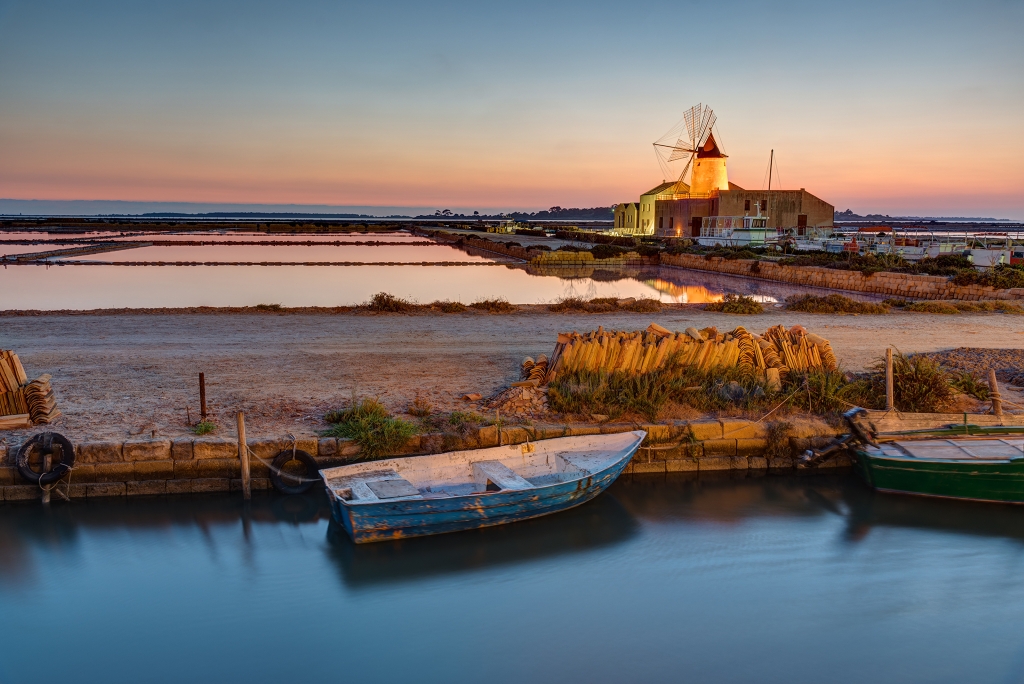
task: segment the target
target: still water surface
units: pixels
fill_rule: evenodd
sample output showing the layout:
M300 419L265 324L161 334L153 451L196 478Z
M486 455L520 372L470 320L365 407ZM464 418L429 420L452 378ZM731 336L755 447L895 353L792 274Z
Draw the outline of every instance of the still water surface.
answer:
M97 501L41 508L38 504L0 506L0 682L323 682L1018 682L1024 670L1024 509L873 495L851 476L778 476L744 479L679 477L625 477L593 503L557 516L483 531L355 547L331 522L321 497L260 496L246 508L237 496Z

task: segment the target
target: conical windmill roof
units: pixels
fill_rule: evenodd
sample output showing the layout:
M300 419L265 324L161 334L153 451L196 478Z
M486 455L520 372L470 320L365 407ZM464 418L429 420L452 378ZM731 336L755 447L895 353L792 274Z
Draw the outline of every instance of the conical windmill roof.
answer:
M714 138L713 133L710 133L706 141L697 152L697 158L723 158L727 156L722 152Z

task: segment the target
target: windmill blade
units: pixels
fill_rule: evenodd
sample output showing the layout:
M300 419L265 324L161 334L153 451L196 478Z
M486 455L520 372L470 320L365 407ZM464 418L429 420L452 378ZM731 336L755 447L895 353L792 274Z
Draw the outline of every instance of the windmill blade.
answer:
M696 141L699 130L699 126L701 113L702 104L697 104L684 112L684 119L690 142L692 147L696 147Z
M672 151L668 159L669 162L676 161L687 157L688 156L693 154L696 150L688 146L680 139L675 147L672 148Z
M699 148L704 145L710 135L717 118L713 111L710 107L705 107L702 117L701 125L698 139L696 141L695 147Z
M687 173L690 169L693 161L694 155L691 155L678 179L678 183L683 183Z

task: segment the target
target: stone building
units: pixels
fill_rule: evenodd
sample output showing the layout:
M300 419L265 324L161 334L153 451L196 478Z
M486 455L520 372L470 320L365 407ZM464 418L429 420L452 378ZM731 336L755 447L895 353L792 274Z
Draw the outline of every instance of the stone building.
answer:
M768 228L775 228L803 236L809 228L829 228L833 226L834 206L804 190L748 190L728 181L726 157L711 134L693 156L690 186L683 182L664 182L641 196L640 203L618 204L615 213L615 231L624 233L668 237L694 237L699 235L702 218L709 217L768 216Z

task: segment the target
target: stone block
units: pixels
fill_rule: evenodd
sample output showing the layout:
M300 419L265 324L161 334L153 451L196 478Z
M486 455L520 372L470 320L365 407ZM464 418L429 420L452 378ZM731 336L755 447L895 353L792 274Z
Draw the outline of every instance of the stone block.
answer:
M35 500L40 498L42 490L36 485L8 485L3 488L3 496L5 501L20 501Z
M328 438L321 438L318 442L318 448L317 455L324 457L333 457L337 455L338 451L337 438L326 437Z
M617 434L630 431L635 429L634 425L621 423L604 423L599 426L601 434Z
M532 430L521 426L514 427L505 427L501 429L502 444L516 444L523 443L529 440L533 440Z
M85 483L95 482L95 474L96 464L78 464L77 461L73 468L71 478L72 482Z
M137 481L130 481L126 483L126 494L129 496L142 496L161 495L166 493L166 481L162 480L154 480L141 482Z
M736 440L737 444L737 456L756 457L763 456L768 446L767 440L762 438L740 438Z
M232 478L229 482L229 491L234 492L238 492L242 491L242 480L239 478Z
M284 438L260 438L247 440L248 445L253 454L268 461L272 461L280 452L286 450L290 451L292 447L292 440ZM303 450L300 448L296 443L296 450Z
M305 451L314 457L318 455L319 439L317 436L299 436L297 440L297 449Z
M665 468L667 472L679 472L698 471L698 463L697 459L691 458L681 458L679 459L670 459L665 461Z
M784 456L776 456L769 460L769 468L774 470L781 469L793 469L796 465L796 459L790 455Z
M86 484L87 498L100 497L126 496L126 486L123 481L118 483L104 483Z
M655 473L662 473L666 472L666 461L661 461L641 462L634 459L630 464L628 468L629 472L636 474Z
M192 493L218 492L225 492L230 490L230 478L197 478L192 481Z
M0 466L6 466L13 465L14 454L7 444L0 444ZM9 459L11 459L9 463Z
M602 429L598 426L572 426L568 428L569 431L567 436L581 436L602 434Z
M567 436L567 432L568 428L565 426L544 426L544 427L535 427L535 432L537 440L559 438ZM482 428L481 430L488 429L489 428Z
M239 477L241 465L237 458L226 458L224 459L204 459L196 461L196 477L201 478L224 478Z
M123 461L122 442L105 441L103 442L87 442L81 443L78 447L78 453L76 461L83 463L114 463Z
M0 467L0 486L12 485L17 484L19 476L16 468L5 466Z
M723 434L723 438L731 438L735 439L748 438L763 438L767 436L767 431L766 426L762 423L757 423L752 421L723 419L721 421Z
M172 479L166 481L166 494L188 494L192 492L192 480L188 479Z
M199 437L193 440L193 457L198 460L201 459L215 459L238 458L238 444L237 440L220 437Z
M736 455L737 439L712 439L703 441L703 453L704 457L732 457Z
M193 459L193 438L189 437L176 438L172 443L171 458L174 460L189 460Z
M735 457L731 456L715 456L707 457L708 456L698 459L698 471L708 471L733 470L733 461Z
M130 463L98 463L93 465L93 481L100 483L114 482L123 483L135 479L134 472L134 464Z
M251 490L268 490L272 489L272 484L269 478L251 478Z
M669 425L645 424L639 428L647 433L647 442L652 443L665 442L671 440L671 429Z
M174 479L192 479L198 477L198 461L191 460L189 461L174 461L173 467L174 469L173 475Z
M762 456L748 456L747 459L749 469L766 470L768 467L768 459Z
M174 478L174 460L166 459L168 460L150 461L142 461L134 463L135 480L139 481L158 480L166 480Z
M170 439L152 439L138 440L134 439L123 442L123 459L130 462L160 460L169 460L171 457L171 447L172 443Z
M259 477L260 478L269 478L270 470L269 466L258 460L251 460L250 465L250 477L253 478Z
M723 434L721 422L716 420L710 420L706 421L693 421L686 426L692 434L695 440L700 441L721 439Z
M70 499L78 499L87 498L89 485L84 483L72 483L67 488L67 494Z

